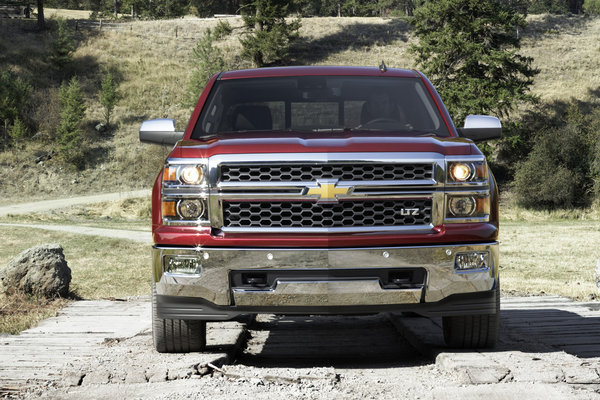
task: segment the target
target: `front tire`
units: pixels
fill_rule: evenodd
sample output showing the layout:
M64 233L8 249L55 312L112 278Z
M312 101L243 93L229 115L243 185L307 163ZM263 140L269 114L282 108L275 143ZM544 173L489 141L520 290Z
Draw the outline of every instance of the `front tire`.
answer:
M153 289L152 302L152 328L154 345L157 351L161 353L176 353L199 352L203 351L206 346L206 321L196 320L189 320L167 319L159 318L157 314L156 297L155 291Z
M453 316L443 317L442 320L444 339L447 346L455 348L494 348L498 339L500 308L500 291L498 287L496 294L496 314L469 315L465 316Z

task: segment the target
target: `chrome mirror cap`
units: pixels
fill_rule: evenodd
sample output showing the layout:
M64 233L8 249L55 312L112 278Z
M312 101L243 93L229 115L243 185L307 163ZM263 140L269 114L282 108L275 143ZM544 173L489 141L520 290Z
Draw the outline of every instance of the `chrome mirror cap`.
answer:
M165 145L172 145L183 138L184 132L179 132L175 130L174 119L154 119L152 120L144 121L140 127L139 136L140 141L144 143L149 143Z
M500 120L496 117L483 115L468 115L465 120L464 127L458 129L461 136L466 137L476 142L494 139L502 137L502 128Z

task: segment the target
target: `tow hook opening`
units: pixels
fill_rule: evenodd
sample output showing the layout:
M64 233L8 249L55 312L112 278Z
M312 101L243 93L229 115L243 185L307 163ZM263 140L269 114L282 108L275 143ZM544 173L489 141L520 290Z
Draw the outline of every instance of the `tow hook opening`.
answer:
M264 288L268 286L267 281L267 277L266 273L242 273L242 283L249 286L259 288Z

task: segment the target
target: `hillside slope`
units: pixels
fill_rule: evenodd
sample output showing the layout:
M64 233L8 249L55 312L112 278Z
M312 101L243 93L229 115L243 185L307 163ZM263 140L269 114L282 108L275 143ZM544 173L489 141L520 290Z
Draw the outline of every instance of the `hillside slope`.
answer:
M86 124L95 153L86 170L78 171L62 166L53 160L35 162L47 145L34 142L0 154L0 164L5 172L0 178L0 189L4 198L0 203L28 200L43 197L60 197L65 195L150 187L168 149L138 143L137 135L140 123L145 119L166 117L174 118L179 129L185 128L191 109L183 106L191 70L193 48L205 29L216 25L216 20L186 19L132 22L116 25L106 23L102 30L86 28L82 22L75 34L78 40L74 71L82 80L87 102ZM600 34L600 18L569 16L529 16L530 25L523 34L521 54L534 57L536 66L540 71L532 90L544 101L574 97L580 99L596 98L600 88L600 46L597 40ZM400 19L362 18L307 18L302 20L301 40L293 49L294 63L310 65L378 65L383 58L389 67L415 68L414 61L407 49L415 40L408 25ZM56 97L56 83L44 82L38 73L48 67L44 52L50 40L3 20L0 27L0 66L11 68L31 77L34 84L46 84L47 97ZM99 135L92 128L103 119L97 93L104 71L108 68L116 68L121 84L120 89L124 96L114 112L115 129L110 135ZM233 68L243 68L251 66L239 58L240 48L238 36L241 32L241 20L232 18L228 21L234 28L233 34L219 43ZM58 111L42 94L38 94L35 106L50 115Z

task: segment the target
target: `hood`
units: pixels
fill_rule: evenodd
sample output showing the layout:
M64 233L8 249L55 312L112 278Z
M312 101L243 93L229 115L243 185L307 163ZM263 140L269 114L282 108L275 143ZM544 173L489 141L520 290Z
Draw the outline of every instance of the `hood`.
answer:
M379 152L433 152L445 155L477 155L482 154L471 140L465 138L451 137L446 138L405 136L375 132L357 134L353 132L333 133L311 133L303 134L286 132L282 133L260 133L233 134L201 141L183 140L177 143L170 156L176 158L205 158L220 154L296 153Z

